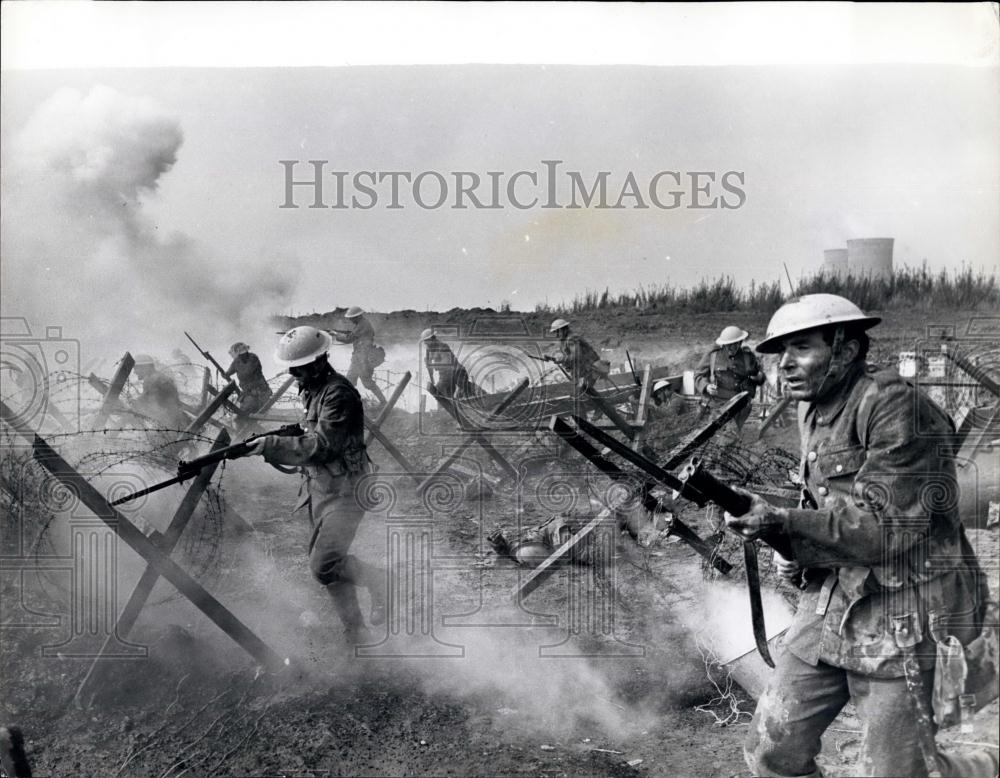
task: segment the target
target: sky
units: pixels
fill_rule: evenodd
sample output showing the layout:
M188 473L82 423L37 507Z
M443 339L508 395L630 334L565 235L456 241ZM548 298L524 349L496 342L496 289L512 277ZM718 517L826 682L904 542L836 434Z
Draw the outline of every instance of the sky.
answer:
M398 47L382 58L351 41L382 21L380 10L329 28L300 25L277 58L262 48L261 67L206 67L191 17L171 27L146 11L127 10L138 35L109 36L111 42L174 41L178 31L192 30L191 51L177 59L150 45L126 67L109 67L103 47L90 46L71 63L64 47L32 47L28 24L3 63L0 164L3 210L2 263L4 314L58 322L107 343L187 321L232 337L273 313L303 313L356 304L378 311L509 305L520 311L567 300L590 289L619 291L731 275L741 284L801 276L819 269L824 249L842 247L852 238L894 237L896 264L997 272L1000 255L1000 76L989 14L976 5L933 18L908 5L912 36L894 19L859 17L835 3L788 9L791 21L808 22L824 56L813 57L799 36L786 63L743 40L740 59L714 47L705 58L688 40L673 60L652 46L659 23L665 40L682 41L684 25L703 40L735 40L733 9L656 19L632 6L615 17L600 9L604 25L629 20L638 45L628 49L605 34L608 50L535 55L536 64L514 64L496 6L477 11L484 57L507 64L441 64L440 50L394 26L385 36ZM332 171L346 171L348 186L357 171L426 173L424 201L436 200L435 173L449 182L449 200L441 209L421 208L403 183L400 208L389 208L389 183L379 184L376 207L308 208L309 192L295 189L296 208L285 208L285 170L279 160L294 160L297 178L309 175L308 160L325 160L325 204L334 201ZM570 203L570 170L587 185L606 170L611 205L631 173L647 209L632 195L622 208L517 208L507 198L506 183L520 170L546 177L545 160L559 160L557 201ZM453 208L455 170L502 177L499 209ZM661 177L660 193L680 189L681 207L667 210L650 203L649 182L660 171L676 171L683 186ZM739 207L694 208L691 173L715 175L706 197ZM317 51L317 27L356 60L299 60ZM430 50L429 64L403 65L396 58L404 47ZM522 175L514 196L530 202L532 188ZM460 38L459 63L472 41L442 30L444 39ZM10 41L10 5L4 4L4 49ZM49 22L42 39L70 34ZM105 35L113 28L103 16L90 22ZM895 39L902 51L896 59L882 54ZM247 44L228 63L244 64ZM725 174L741 196L720 187ZM431 17L443 9L416 6ZM407 8L417 26L427 19Z

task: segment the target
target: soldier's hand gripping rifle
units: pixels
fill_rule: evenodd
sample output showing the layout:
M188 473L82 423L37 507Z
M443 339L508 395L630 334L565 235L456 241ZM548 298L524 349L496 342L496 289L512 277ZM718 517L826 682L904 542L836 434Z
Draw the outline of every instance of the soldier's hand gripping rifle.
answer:
M752 503L751 497L730 487L703 468L700 458L694 456L680 473L679 479L683 485L679 495L696 503L700 507L711 501L733 516L738 517L750 511ZM756 540L745 538L743 542L745 567L750 600L752 623L756 646L761 657L773 669L774 663L769 652L763 611L757 553ZM786 559L794 559L788 539L773 533L760 538Z
M219 374L226 375L226 369L221 366L221 365L207 350L203 350L188 332L185 331L184 334L197 350L209 363L213 365ZM242 394L241 390L237 386L236 393L238 394Z
M182 461L178 463L177 476L126 496L110 503L113 507L119 505L160 490L175 484L181 483L197 475L201 470L210 465L225 460L238 458L246 455L255 441L267 436L290 437L297 437L305 432L298 423L283 426L275 430L266 431L251 436L238 443L218 449L189 461Z
M711 502L734 516L745 515L751 508L751 497L734 489L703 468L701 460L694 456L677 476L647 458L580 417L573 417L579 429L634 465L657 482L675 491L676 495L703 507ZM774 666L768 649L761 594L756 545L754 540L746 539L744 543L744 556L755 642L761 656L768 665ZM550 428L607 474L614 477L622 473L582 442L565 421L558 417L553 417ZM794 558L787 538L770 535L761 538L786 559ZM681 522L679 527L689 532ZM714 560L717 568L721 560ZM725 568L721 572L728 572L728 563ZM688 542L698 539L694 535Z

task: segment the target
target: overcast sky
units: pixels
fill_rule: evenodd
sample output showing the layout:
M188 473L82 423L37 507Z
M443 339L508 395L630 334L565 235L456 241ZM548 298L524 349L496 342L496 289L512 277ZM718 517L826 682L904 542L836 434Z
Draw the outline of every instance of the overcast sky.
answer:
M627 290L667 282L682 285L728 273L741 283L782 278L784 262L794 278L819 268L824 248L842 247L852 237L894 237L896 264L997 271L1000 254L1000 113L998 68L910 64L740 67L529 66L469 65L401 67L88 69L4 72L2 131L4 301L31 311L61 309L85 317L98 298L141 327L164 316L221 308L223 321L254 312L305 312L355 304L379 310L511 305L521 309L569 299L588 289ZM501 209L420 209L404 185L403 209L387 209L388 182L377 187L381 201L372 209L279 209L285 198L283 160L303 160L296 173L306 176L310 159L328 160L327 171L476 172L545 172L542 160L560 160L588 182L605 170L612 204L630 171L644 194L657 171L741 173L745 203L735 209L692 209L688 181L684 202L675 210L626 208L518 209L505 200ZM736 198L714 184L708 197ZM295 198L303 207L312 200L302 191Z

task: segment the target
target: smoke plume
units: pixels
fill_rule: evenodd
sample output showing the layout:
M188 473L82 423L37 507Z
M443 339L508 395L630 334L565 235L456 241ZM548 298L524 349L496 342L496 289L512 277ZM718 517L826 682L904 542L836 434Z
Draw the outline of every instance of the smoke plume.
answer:
M64 87L42 103L15 137L4 161L4 298L6 315L24 315L39 328L60 323L67 337L77 338L105 355L109 349L166 350L183 342L182 329L208 332L228 340L247 339L247 330L261 326L266 315L286 304L293 290L294 273L271 258L236 258L156 222L147 206L177 161L184 137L178 120L149 98L128 96L104 86L95 86L86 94Z

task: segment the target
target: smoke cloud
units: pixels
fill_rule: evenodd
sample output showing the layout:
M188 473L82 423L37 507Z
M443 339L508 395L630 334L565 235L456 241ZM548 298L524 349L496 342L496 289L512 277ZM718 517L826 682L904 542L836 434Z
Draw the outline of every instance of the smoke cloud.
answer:
M38 328L60 323L67 337L78 338L105 357L109 349L166 350L184 343L181 329L208 332L229 342L247 339L248 329L263 332L263 318L287 304L293 291L294 266L271 258L237 258L159 223L148 211L162 180L175 165L184 139L179 120L150 99L125 95L105 86L95 86L86 94L64 87L39 106L6 150L4 172L3 296L7 315L24 315Z

